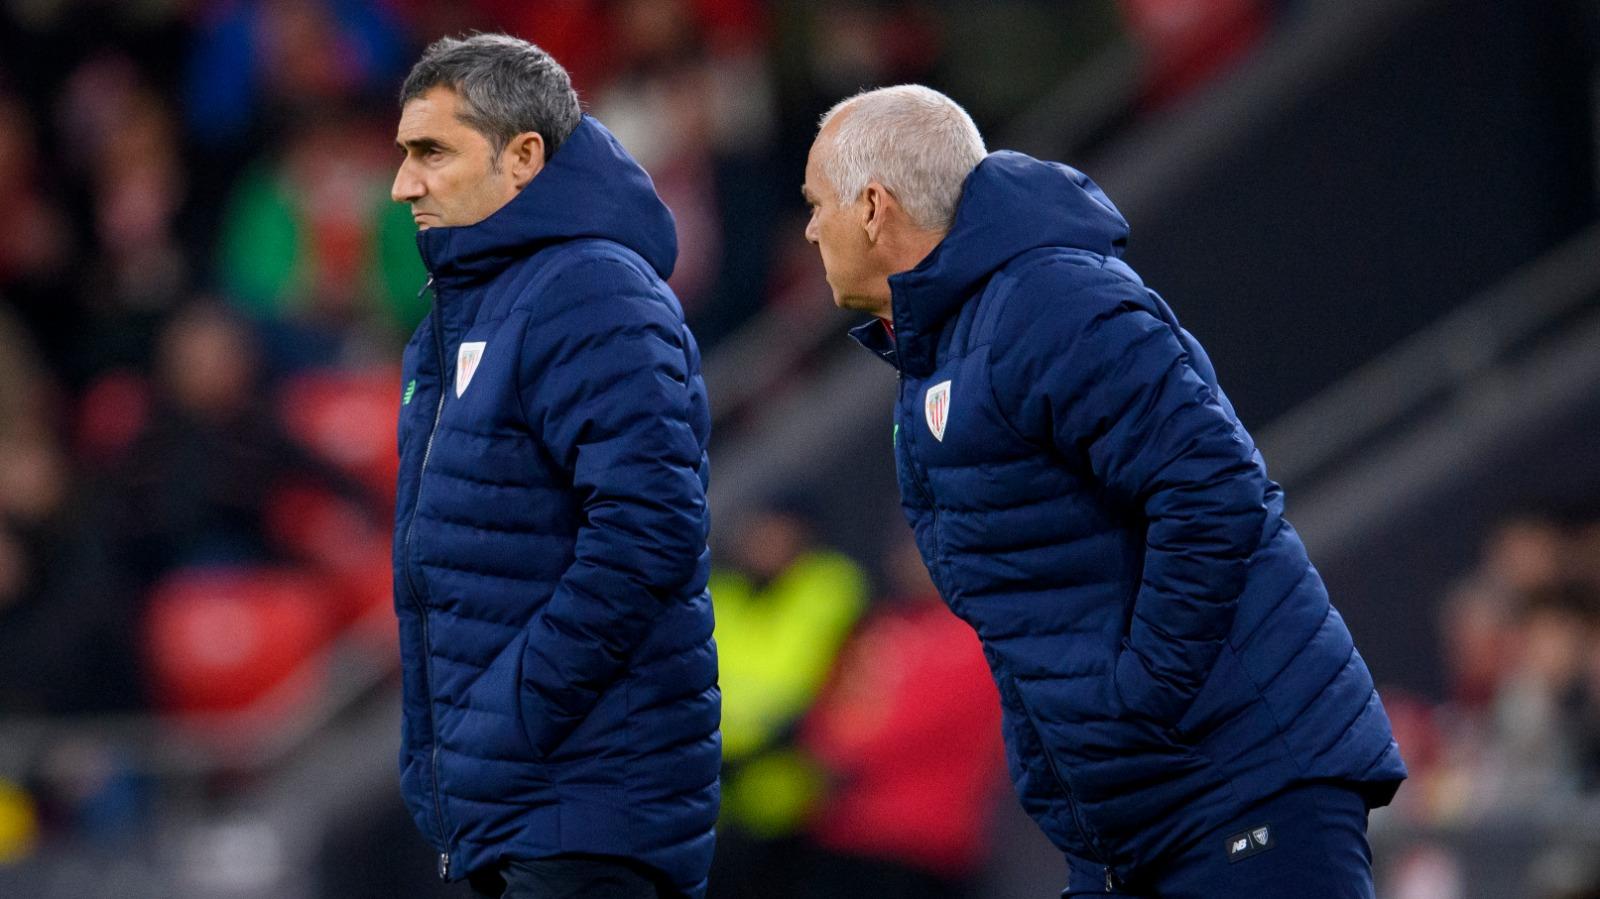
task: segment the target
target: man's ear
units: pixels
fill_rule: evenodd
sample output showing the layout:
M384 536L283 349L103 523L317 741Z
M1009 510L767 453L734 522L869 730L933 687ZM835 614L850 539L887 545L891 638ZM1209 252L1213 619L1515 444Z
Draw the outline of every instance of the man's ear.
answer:
M889 214L892 197L882 185L874 181L869 183L862 193L862 224L870 242L874 243L878 241Z
M512 138L503 152L502 161L509 169L514 187L520 191L541 171L545 163L544 141L541 135L536 132L523 132Z

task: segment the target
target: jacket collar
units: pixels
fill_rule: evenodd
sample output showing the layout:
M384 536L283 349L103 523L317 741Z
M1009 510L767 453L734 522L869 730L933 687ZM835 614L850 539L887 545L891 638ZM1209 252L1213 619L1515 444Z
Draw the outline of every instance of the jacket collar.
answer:
M1015 151L1000 151L987 156L966 179L952 227L941 242L916 267L889 278L894 328L895 359L907 373L922 376L932 372L940 335L947 321L999 270L1020 254L1042 247L1068 247L1119 258L1127 241L1128 224L1106 195L1088 176L1064 164L1041 161ZM856 336L865 346L870 330Z

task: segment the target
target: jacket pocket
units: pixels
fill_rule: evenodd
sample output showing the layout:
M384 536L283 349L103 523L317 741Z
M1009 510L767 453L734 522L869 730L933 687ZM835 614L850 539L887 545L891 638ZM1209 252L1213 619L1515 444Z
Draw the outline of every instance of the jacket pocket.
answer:
M1181 802L1198 788L1221 780L1213 764L1193 748L1177 740L1171 730L1147 719L1123 713L1116 707L1108 673L1083 677L1080 690L1049 689L1053 681L1019 682L1017 692L1030 724L1040 740L1039 751L1064 794L1069 796L1075 822L1100 861L1117 866L1138 866L1151 857L1151 829L1167 816L1182 812Z
M1187 745L1199 745L1213 732L1249 710L1250 706L1261 701L1259 691L1240 665L1238 658L1230 644L1224 642L1211 671L1201 689L1175 724L1173 730L1176 736Z
M1034 748L1053 782L1056 790L1065 801L1068 813L1064 822L1080 840L1092 858L1103 863L1108 863L1109 855L1085 820L1072 784L1057 761L1051 749L1045 731L1018 683L1007 679L1017 707L1021 710L1026 725L1031 732Z
M463 718L461 729L472 739L472 753L492 758L531 760L537 756L527 737L521 710L520 681L521 661L527 638L526 632L521 632L500 651L465 692L463 706L459 713Z

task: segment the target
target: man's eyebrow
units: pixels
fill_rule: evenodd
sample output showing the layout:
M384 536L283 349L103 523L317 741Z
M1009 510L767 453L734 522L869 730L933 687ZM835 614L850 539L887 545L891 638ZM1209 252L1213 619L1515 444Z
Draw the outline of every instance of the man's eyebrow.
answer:
M804 200L809 203L814 202L814 197L808 186L802 184L800 191Z
M413 149L420 153L426 153L447 148L443 143L433 138L421 137L404 140L396 140L395 144L397 148L404 150Z

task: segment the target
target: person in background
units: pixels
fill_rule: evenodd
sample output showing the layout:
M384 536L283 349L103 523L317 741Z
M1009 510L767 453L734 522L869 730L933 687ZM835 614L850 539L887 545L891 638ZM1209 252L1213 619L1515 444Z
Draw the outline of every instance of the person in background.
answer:
M138 708L142 703L132 638L135 601L120 587L103 553L102 535L86 515L59 432L58 409L59 388L33 343L5 308L0 308L0 437L0 454L7 462L0 470L0 714L40 715L123 711Z
M800 744L825 769L830 787L806 828L822 855L810 866L807 894L840 899L958 899L976 895L976 881L989 855L988 827L1005 768L998 697L975 633L942 604L909 534L894 547L888 558L889 599L868 615L842 654L829 686L803 724Z
M142 589L170 570L183 566L245 564L268 561L281 554L265 519L275 491L304 480L327 488L366 511L385 508L382 502L338 469L291 439L267 402L259 371L255 335L244 321L219 305L199 300L176 314L158 335L151 409L139 434L110 475L106 528L114 543L120 567L131 575L135 589Z
M868 591L864 572L844 555L819 546L802 503L785 500L761 506L728 529L735 536L727 560L715 570L709 586L714 602L723 694L723 812L710 894L716 897L785 896L798 888L805 867L798 840L804 823L819 799L822 779L816 766L795 744L797 729L833 669L838 653L866 606Z
M1537 803L1541 798L1554 799L1595 787L1597 719L1600 715L1600 612L1600 587L1577 580L1560 579L1530 588L1521 596L1512 621L1518 650L1516 661L1501 684L1492 708L1492 754L1499 769L1500 804Z

